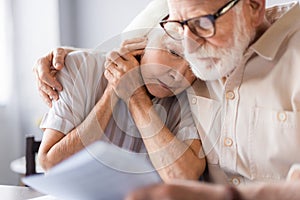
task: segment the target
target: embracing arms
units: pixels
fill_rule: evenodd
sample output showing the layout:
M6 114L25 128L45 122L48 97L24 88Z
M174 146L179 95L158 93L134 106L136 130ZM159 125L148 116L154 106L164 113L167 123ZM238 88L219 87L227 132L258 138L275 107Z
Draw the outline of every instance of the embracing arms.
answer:
M42 127L45 129L38 155L42 167L46 170L77 152L93 142L100 139L108 123L115 105L118 99L110 85L97 80L103 80L102 76L103 66L97 66L103 64L105 58L94 56L90 54L78 52L71 55L67 58L66 65L66 70L62 70L58 76L64 85L64 89L60 95L60 99L54 102L52 107L49 111L42 123ZM89 81L93 75L96 80ZM95 98L101 91L101 97ZM88 64L90 68L86 70L88 68ZM85 95L87 92L89 95Z
M201 144L199 140L187 140L183 142L176 138L172 132L166 127L158 115L155 110L151 109L153 104L144 87L140 87L128 105L133 118L141 134L152 162L160 174L164 181L168 181L173 178L180 179L193 179L197 180L202 173L205 167L205 158L199 158L199 151L201 151ZM127 68L121 62L125 61L121 58L119 59L117 65L124 69L119 77L107 77L111 86L107 88L103 96L99 101L85 120L76 128L66 135L59 133L52 134L54 130L46 130L41 148L40 153L40 159L45 163L49 163L44 167L48 168L59 162L63 159L73 154L84 147L82 140L84 133L88 134L90 129L94 126L96 119L101 123L101 127L105 127L109 118L104 119L94 117L100 112L107 112L106 116L111 116L111 110L101 110L107 102L111 103L111 99L119 99L121 95L116 98L116 88L118 80L129 70L136 67L139 63L134 60L134 56L131 52L128 56ZM86 138L94 138L92 141L102 137L98 135L93 135ZM44 92L47 97L50 91L40 89L40 92ZM148 137L149 131L153 133L153 137ZM142 127L146 124L149 125L147 130ZM45 71L39 64L39 71ZM58 155L62 155L60 159L54 157ZM44 78L38 77L41 83ZM106 68L109 69L109 64L108 62ZM45 82L39 85L47 84ZM54 79L55 76L49 78Z

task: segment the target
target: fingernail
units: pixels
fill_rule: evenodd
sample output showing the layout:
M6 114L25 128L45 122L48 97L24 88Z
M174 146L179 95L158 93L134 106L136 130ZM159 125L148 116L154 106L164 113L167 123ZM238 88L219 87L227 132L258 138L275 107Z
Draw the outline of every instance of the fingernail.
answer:
M55 89L57 91L61 91L62 89L63 88L59 85L55 85L55 86L56 87L52 88L55 92Z
M57 99L57 95L55 94L53 94L50 96L51 100L56 100Z
M55 68L61 68L62 66L62 64L60 63L55 63Z

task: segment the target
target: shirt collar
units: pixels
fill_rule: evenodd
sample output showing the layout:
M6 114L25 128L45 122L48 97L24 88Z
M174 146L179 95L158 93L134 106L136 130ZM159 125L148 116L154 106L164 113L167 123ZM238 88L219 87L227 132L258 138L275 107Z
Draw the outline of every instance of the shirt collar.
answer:
M284 11L286 10L282 8L293 7L269 27L270 28L249 48L265 59L269 60L273 60L275 57L280 47L287 37L300 28L300 20L299 22L300 14L300 10L299 3L292 3L294 4L285 5L274 7L274 9L276 9L280 12Z

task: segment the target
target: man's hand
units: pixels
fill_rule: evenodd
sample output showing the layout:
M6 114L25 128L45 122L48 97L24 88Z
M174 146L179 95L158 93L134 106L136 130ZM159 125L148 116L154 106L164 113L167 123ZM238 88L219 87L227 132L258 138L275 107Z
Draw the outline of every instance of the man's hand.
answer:
M160 184L137 190L133 192L127 196L126 200L159 200L163 199L176 200L206 200L228 200L239 199L235 195L234 191L228 186L215 185L205 184L193 181L178 181L177 183L167 184Z
M56 73L57 71L62 69L64 65L65 56L72 51L74 50L72 49L57 48L45 56L38 59L35 64L33 68L33 72L35 73L39 92L42 98L47 104L50 108L52 105L52 99L57 101L58 97L58 93L57 92L62 90L62 86L56 79Z
M300 180L290 181L281 181L273 183L260 183L252 184L241 186L237 188L223 185L219 185L207 184L194 181L188 181L180 180L172 183L155 185L137 190L131 193L127 196L126 200L158 200L162 199L177 200L185 199L184 200L229 200L264 200L268 199L277 200L296 200L300 199L300 194L299 190L300 186Z

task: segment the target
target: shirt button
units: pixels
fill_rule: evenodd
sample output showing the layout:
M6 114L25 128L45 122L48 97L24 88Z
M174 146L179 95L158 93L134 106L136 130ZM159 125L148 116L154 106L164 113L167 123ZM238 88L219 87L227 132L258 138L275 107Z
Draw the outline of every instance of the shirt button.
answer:
M192 103L194 106L197 102L197 99L194 97L193 96L191 104Z
M235 97L235 95L233 91L227 91L226 94L226 99L231 100L233 100Z
M287 117L286 113L284 112L278 112L277 115L278 120L282 122L286 121Z
M239 178L233 178L231 181L233 185L237 186L241 183L240 182Z
M233 143L232 139L228 138L225 138L224 141L224 145L228 147L231 147Z

